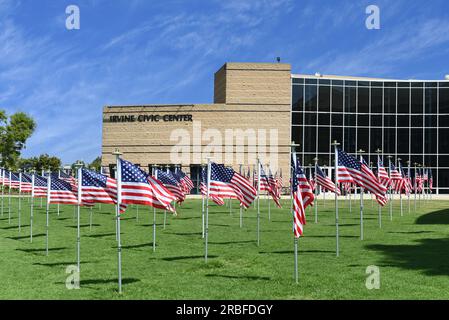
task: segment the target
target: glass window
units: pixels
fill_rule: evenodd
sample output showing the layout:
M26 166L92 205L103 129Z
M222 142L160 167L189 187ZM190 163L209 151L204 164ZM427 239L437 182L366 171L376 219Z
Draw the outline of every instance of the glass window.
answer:
M395 133L396 133L394 128L384 128L384 153L390 154L394 154L396 151L396 138Z
M449 170L445 169L439 169L438 172L438 187L442 187L446 188L449 187ZM448 193L448 190L446 190L445 193Z
M320 113L318 116L319 125L330 125L330 114L328 113Z
M337 114L333 113L332 116L332 125L342 126L343 124L343 114Z
M333 88L332 86L332 111L335 112L343 112L343 87L334 86Z
M304 133L305 137L304 142L304 152L311 152L315 153L316 151L316 126L308 126L304 127Z
M391 88L387 88L385 89L384 104L384 112L387 113L396 113L396 89Z
M425 129L425 153L437 153L437 142L438 144L437 137L437 129Z
M308 79L305 79L305 83L308 84L316 85L318 83L317 79L310 78L306 78Z
M437 89L425 89L425 113L429 114L435 114L438 112L437 109L437 98L438 94L437 93Z
M371 140L370 142L371 146L371 151L374 152L379 148L382 149L382 140L383 142L382 135L382 129L380 128L371 128L370 136Z
M408 82L398 82L398 87L401 88L408 88L410 87L410 83Z
M357 124L359 126L369 126L369 115L358 115Z
M419 116L413 115L411 116L412 118L412 127L423 127L423 116L421 115Z
M336 141L340 143L342 143L343 137L343 128L341 127L331 127L331 142Z
M385 115L384 118L384 126L387 127L396 127L396 116L394 115Z
M319 130L319 137L318 152L324 153L329 152L330 148L330 128L328 127L320 127Z
M318 109L319 111L328 112L330 111L330 96L331 88L328 86L320 86L319 89L319 102Z
M368 153L369 150L369 129L367 128L357 128L357 150L361 149Z
M437 127L437 115L426 115L424 116L425 126L428 127Z
M356 114L346 114L344 115L345 121L344 125L347 126L356 126Z
M320 84L326 85L330 85L331 84L331 80L327 79L321 79L317 82Z
M383 89L379 88L372 88L371 91L371 113L382 113L383 111Z
M358 88L358 113L368 113L370 112L369 107L369 102L370 104L369 98L370 100L369 93L369 88Z
M411 98L411 112L416 114L417 113L423 113L423 90L421 89L412 89Z
M315 113L305 113L305 125L315 125L316 127L317 121L317 114Z
M301 112L292 112L292 124L295 125L302 125L303 123L303 113Z
M303 111L304 95L304 86L302 85L294 85L292 89L292 110L297 111Z
M405 128L410 126L409 119L409 115L401 115L397 116L397 126L400 127Z
M302 78L293 78L293 84L302 84L304 83L304 79Z
M449 168L449 155L445 155L441 156L442 155L438 156L438 163L439 167L445 167Z
M418 129L412 128L411 131L411 153L418 154L423 153L423 129Z
M438 118L438 126L441 127L449 127L449 115L439 115Z
M344 143L342 147L347 152L355 152L356 148L356 130L355 128L345 127L344 130Z
M440 87L439 92L439 112L442 113L449 113L449 89L441 89Z
M301 126L293 126L292 129L292 141L296 141L294 142L302 144L303 139L302 138L303 127Z
M449 129L439 129L439 153L449 153Z
M423 86L423 82L412 82L411 85L412 88L422 88Z
M353 87L346 87L345 94L345 112L350 112L354 113L357 111L356 108L356 91L357 89Z
M398 108L397 112L399 113L403 113L407 114L410 113L410 89L404 89L400 88L402 89L398 89Z
M427 167L436 167L437 165L437 156L435 155L425 155L425 163ZM435 172L434 170L433 172Z
M371 118L371 126L375 126L380 127L382 126L382 115L372 115Z
M409 129L398 129L397 132L397 152L400 153L406 154L409 153Z
M305 110L308 111L317 111L317 86L311 85L307 85L305 88Z

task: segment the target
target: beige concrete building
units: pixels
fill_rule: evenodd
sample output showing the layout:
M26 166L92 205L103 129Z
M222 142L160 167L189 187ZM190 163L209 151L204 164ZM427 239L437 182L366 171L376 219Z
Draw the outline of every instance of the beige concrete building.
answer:
M240 165L244 165L244 169L255 166L258 156L264 165L271 165L273 173L282 171L284 179L288 179L289 169L289 158L291 135L291 65L276 63L227 63L215 73L214 90L214 103L208 104L124 106L105 106L103 111L102 165L107 168L112 167L115 161L112 153L116 147L124 154L123 158L137 164L146 169L155 164L166 166L180 165L185 172L191 173L193 181L198 179L200 165L210 156L213 161L233 166L236 170L240 170Z

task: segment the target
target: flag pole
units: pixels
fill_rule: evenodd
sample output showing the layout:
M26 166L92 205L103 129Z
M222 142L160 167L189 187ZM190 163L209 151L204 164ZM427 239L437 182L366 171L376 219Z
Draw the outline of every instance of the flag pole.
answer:
M34 196L35 190L34 192L35 184L35 178L36 170L34 169L33 168L31 172L32 174L32 188L30 206L30 243L32 243L33 239L33 219L34 201Z
M363 215L364 203L364 189L361 185L360 187L360 240L364 240L364 219ZM362 165L363 161L363 155L365 152L365 151L361 149L357 152L360 154L360 162Z
M51 177L50 170L48 170L47 173L48 173L47 180L47 194L46 213L46 254L48 257L49 251L49 207L51 199Z
M82 198L82 168L83 164L79 161L75 162L75 167L77 171L78 184L78 188L77 219L77 263L78 273L80 273L80 209Z
M323 208L327 207L326 206L326 193L327 193L326 189L322 188L319 189L323 192ZM326 165L324 165L323 168L324 172L326 172Z
M205 197L203 193L202 194L202 239L206 238L205 237ZM203 171L206 170L207 170L207 165L202 162L201 167L201 173L203 176ZM207 176L207 173L206 174Z
M206 210L205 231L205 263L209 262L208 261L208 230L209 222L208 224L209 216L209 203L210 189L211 169L211 158L207 156L207 182L206 203Z
M337 148L340 144L335 140L332 144L333 147L334 145L335 153L335 160L334 158L335 164L335 212L336 232L336 256L339 257L339 235L338 206L338 198L337 194L338 186L338 153Z
M314 202L315 209L314 207L315 213L315 224L319 223L318 222L318 187L316 175L316 168L318 164L318 160L319 160L316 156L313 160L315 164L315 191L314 189L315 197Z
M270 196L268 191L267 191L268 207L268 218L270 222L271 220L271 201ZM267 171L269 175L270 173L270 168L268 164L267 166ZM267 175L267 182L269 185L268 177ZM271 186L268 187L271 188Z
M258 178L257 195L257 246L260 246L260 178L261 180L260 171L260 166L261 166L259 157L257 157L258 168L257 171Z
M117 221L116 225L117 241L118 263L118 281L119 293L122 294L122 281L121 258L121 247L120 224L120 215L121 193L121 170L120 155L122 155L117 147L113 153L116 158L116 169L117 189L117 193L116 216L116 221Z
M417 194L417 183L416 179L417 175L417 164L415 161L414 166L414 184L413 182L414 188L414 211L416 214L417 204L416 206Z
M22 169L18 169L19 175L19 189L18 206L18 231L20 234L21 230L21 205L22 181Z
M3 168L1 168L2 176L1 175L2 186L2 190L1 207L1 217L5 216L4 215L4 185L5 181L4 183L5 177L5 169Z
M386 157L389 159L389 175L390 179L389 190L389 196L390 200L389 207L390 221L394 220L393 219L393 215L392 211L393 201L392 189L391 174L391 158L394 158L390 155Z
M239 220L239 225L241 229L243 226L243 209L241 203L240 205ZM242 170L243 164L240 164L239 167L239 174L242 175Z
M403 182L402 180L400 184L401 188L399 188L400 202L400 214L402 218L403 216L403 203L402 192L403 186ZM400 170L401 178L402 176L402 171L401 158L397 158L398 168L396 169Z
M298 266L298 238L296 237L295 230L295 219L294 215L295 215L293 208L293 191L292 187L293 183L293 178L294 172L293 165L297 166L296 165L296 162L294 165L293 161L297 162L296 155L296 149L299 145L292 141L291 146L291 150L290 161L292 162L290 168L291 168L290 181L290 191L292 202L291 209L293 225L294 243L294 272L295 282L297 285L299 281ZM295 155L295 159L293 159L293 155Z
M424 186L423 185L423 171L421 169L421 164L418 164L418 168L420 169L417 169L421 171L419 171L420 173L420 185ZM420 210L421 208L421 199L422 189L421 192L418 193L418 197L419 201L418 200L419 208Z
M407 173L407 184L408 184L410 180L411 183L411 178L410 165L410 161L405 162L407 163L407 168L408 166ZM409 215L411 213L411 209L410 204L411 204L410 197L411 190L410 189L407 195L408 199L408 211Z
M382 207L379 202L378 205L378 216L379 228L382 228ZM378 159L377 157L378 165L378 177L379 175L379 161L380 155L382 152L383 151L379 148L375 151L378 155Z
M8 199L8 224L11 224L11 182L12 174L10 169L9 171L9 182Z
M373 206L371 206L373 209L374 205L374 198L372 192L369 192L371 197L371 205ZM371 160L370 164L370 168L372 172L373 170L373 163Z
M60 214L60 205L58 202L57 207L57 215L59 218ZM59 168L58 173L58 179L61 179L60 171L61 171Z
M153 252L157 251L156 250L156 209L157 208L153 207ZM154 164L153 167L153 175L157 180L157 164Z

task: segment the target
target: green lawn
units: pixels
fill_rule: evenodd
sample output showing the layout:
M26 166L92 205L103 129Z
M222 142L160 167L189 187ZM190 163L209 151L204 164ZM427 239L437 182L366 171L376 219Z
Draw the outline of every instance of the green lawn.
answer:
M261 246L256 245L256 211L252 208L244 216L244 227L239 229L239 216L236 202L231 216L227 207L211 206L209 222L209 263L204 262L204 244L201 238L201 200L189 200L178 210L178 217L168 216L166 230L162 227L163 213L158 212L156 253L152 251L152 208L139 206L140 220L136 222L136 207L129 208L122 219L123 271L123 295L117 293L117 256L113 207L104 205L94 209L92 231L89 230L89 209L82 209L81 248L81 290L66 290L66 267L76 263L76 227L72 206L61 206L60 217L56 213L56 206L52 205L50 219L50 255L45 256L45 210L39 207L40 200L36 200L33 244L29 240L29 203L27 199L22 200L22 231L18 234L17 199L13 199L12 221L8 224L7 209L0 219L0 299L449 299L449 229L449 202L439 201L423 202L417 213L409 213L404 200L404 216L400 217L398 201L394 203L393 221L389 220L388 207L383 210L383 228L379 229L377 217L377 204L373 206L371 200L365 201L365 241L360 241L359 210L357 201L353 201L353 212L349 213L347 201L340 201L340 258L335 257L335 221L333 200L319 204L319 224L313 222L313 209L306 210L309 222L305 227L305 236L299 240L299 284L295 284L293 277L293 241L289 201L284 201L284 210L272 208L272 220L268 220L266 200L261 200ZM381 286L379 290L368 290L365 285L366 268L371 265L379 266Z

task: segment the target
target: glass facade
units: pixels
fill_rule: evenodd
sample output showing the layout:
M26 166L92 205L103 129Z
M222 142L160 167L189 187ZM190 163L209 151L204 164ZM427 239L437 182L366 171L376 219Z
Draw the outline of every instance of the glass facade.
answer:
M292 81L292 140L300 144L303 166L308 167L316 156L319 160L319 165L332 167L334 157L330 142L337 140L346 152L354 154L360 149L365 150L365 160L377 165L377 148L381 149L384 162L387 166L387 156L393 156L393 160L402 159L403 167L407 167L406 162L418 163L432 169L434 188L437 193L449 193L449 81L424 82L414 81L375 81L347 80L293 76Z

